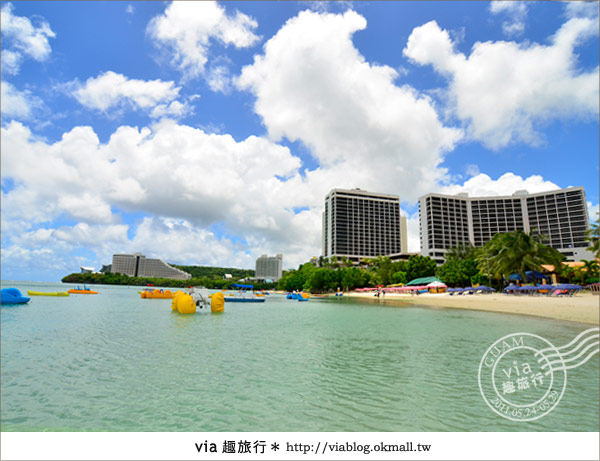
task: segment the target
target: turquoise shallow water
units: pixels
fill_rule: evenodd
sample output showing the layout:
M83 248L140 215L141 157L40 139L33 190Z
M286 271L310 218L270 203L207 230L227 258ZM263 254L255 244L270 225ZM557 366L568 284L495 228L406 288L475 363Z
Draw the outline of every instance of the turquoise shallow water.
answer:
M169 300L140 300L138 287L96 286L100 295L72 295L66 298L34 297L29 305L1 307L1 431L598 431L599 419L599 370L598 357L569 372L567 388L558 406L544 418L530 422L515 422L499 417L484 403L477 384L478 367L485 350L501 336L522 331L540 335L558 346L566 344L589 326L520 316L415 307L400 308L341 299L317 300L301 303L274 295L263 304L226 304L224 314L199 314L184 316L171 312ZM43 291L68 290L65 284L3 282L2 286Z

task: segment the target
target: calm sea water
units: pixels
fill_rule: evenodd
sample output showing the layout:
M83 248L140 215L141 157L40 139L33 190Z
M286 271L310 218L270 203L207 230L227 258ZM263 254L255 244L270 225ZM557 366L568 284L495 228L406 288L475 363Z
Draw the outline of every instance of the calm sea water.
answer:
M170 312L170 300L141 300L135 287L97 286L100 295L73 295L64 298L34 297L29 305L1 307L1 431L597 431L599 423L599 366L597 357L569 373L567 388L558 406L546 416L533 422L514 422L500 417L487 408L476 383L479 364L486 349L501 336L522 331L538 334L561 347L589 326L527 317L455 310L412 307L400 308L345 299L294 301L271 295L264 304L226 304L224 314L198 314L185 316ZM63 284L3 282L2 286L45 291L68 290L71 286Z

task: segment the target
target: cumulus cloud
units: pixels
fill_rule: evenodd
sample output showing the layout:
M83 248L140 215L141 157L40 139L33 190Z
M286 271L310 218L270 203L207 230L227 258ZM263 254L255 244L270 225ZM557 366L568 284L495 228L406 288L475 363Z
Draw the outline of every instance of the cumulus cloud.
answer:
M41 225L49 225L61 217L74 220L85 228L63 228L61 232L45 235L50 240L67 235L83 247L90 247L86 235L93 234L93 229L121 225L120 213L134 212L157 217L127 230L136 236L132 239L118 227L120 238L111 248L125 248L131 251L147 251L153 242L172 239L170 256L180 262L224 262L226 252L233 248L231 241L218 238L210 226L225 226L229 235L237 235L254 244L236 249L246 268L262 252L282 252L287 243L299 258L317 252L320 245L320 210L309 209L297 214L293 209L303 202L302 193L308 186L299 175L300 160L283 147L253 135L239 142L228 135L208 134L201 130L165 119L158 124L141 129L125 126L118 128L106 143L101 143L91 127L75 127L54 144L38 139L22 123L12 122L2 128L2 180L11 182L14 186L2 192L2 219L3 237L17 242ZM209 258L200 251L189 252L203 241L210 241L210 246L224 251Z
M28 91L18 91L11 83L4 81L0 82L1 88L1 93L0 102L2 115L5 119L10 118L25 120L32 118L32 109L41 106L42 104L41 100L33 95Z
M135 109L151 110L150 115L154 117L160 117L165 115L182 116L191 110L187 104L176 100L179 96L180 88L175 86L174 82L157 80L148 81L136 79L130 79L123 75L112 71L108 71L94 78L90 78L83 84L72 82L70 86L77 101L86 107L106 112L110 109L122 107L128 105Z
M147 32L156 42L160 46L165 47L175 65L184 75L186 79L196 78L204 73L209 54L211 43L216 42L225 46L232 45L238 48L246 48L255 44L260 38L252 32L259 26L254 19L236 10L234 14L227 14L225 8L212 1L187 1L183 2L172 2L167 8L164 13L153 18L148 25Z
M556 119L598 116L599 109L599 76L598 67L590 71L578 70L575 48L589 38L598 33L598 16L594 17L573 17L563 24L547 45L499 41L493 42L475 43L469 57L457 51L448 31L441 29L435 20L414 29L409 38L403 54L419 65L430 65L449 80L447 95L450 107L454 114L467 125L469 138L478 140L491 149L498 149L517 142L535 145L541 142L541 136L535 126Z
M26 17L16 16L14 13L14 6L10 3L5 3L0 12L1 27L0 28L3 41L2 45L7 48L2 50L2 60L3 70L14 75L18 73L22 59L25 56L40 62L45 61L50 57L51 49L48 38L56 37L49 24L46 20L38 20L35 26L30 19ZM5 64L8 69L4 69Z
M321 165L317 170L306 172L306 181L316 186L312 190L320 194L323 188L319 184L393 191L400 194L402 199L413 200L446 174L440 166L445 152L450 151L461 136L460 131L442 125L430 100L420 95L412 88L393 84L398 75L393 68L368 63L352 43L352 34L366 27L366 19L352 10L341 14L321 14L305 10L287 22L265 45L263 55L256 56L252 65L244 67L236 83L239 89L251 91L256 97L255 112L261 116L271 138L276 141L286 138L292 141L302 141Z
M495 180L486 174L482 173L476 175L464 182L462 185L458 184L444 186L440 188L438 192L445 194L454 195L460 193L467 193L473 197L496 196L505 196L510 195L519 190L526 190L530 193L534 193L543 192L560 189L559 186L549 181L544 180L542 176L538 175L534 175L524 178L511 172L507 172Z
M492 14L507 16L507 20L502 23L502 27L505 34L509 36L520 35L525 31L526 24L527 10L528 7L526 3L522 1L491 1L489 9Z
M23 59L22 55L19 52L8 50L1 49L0 53L1 67L1 71L11 75L15 75L19 73L21 64Z

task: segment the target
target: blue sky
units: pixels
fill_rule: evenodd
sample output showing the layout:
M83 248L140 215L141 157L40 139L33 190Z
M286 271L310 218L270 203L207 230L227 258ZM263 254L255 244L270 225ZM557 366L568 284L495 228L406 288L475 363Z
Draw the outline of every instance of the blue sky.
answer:
M591 221L597 216L599 200L598 2L89 2L1 2L2 34L2 203L2 279L54 281L84 265L98 269L117 252L139 252L174 263L252 268L259 255L283 253L286 269L320 254L323 198L333 188L357 188L399 195L409 224L409 250L418 251L418 197L429 192L509 195L520 189L536 192L571 186L585 187Z

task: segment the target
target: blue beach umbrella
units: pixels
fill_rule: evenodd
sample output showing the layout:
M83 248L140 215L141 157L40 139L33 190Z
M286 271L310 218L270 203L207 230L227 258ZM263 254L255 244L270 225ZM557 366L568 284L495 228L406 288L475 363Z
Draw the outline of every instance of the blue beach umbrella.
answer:
M482 286L477 287L477 291L487 292L494 291L495 291L495 289L484 285L480 285Z
M515 291L519 289L519 287L518 286L514 284L511 284L506 287L505 287L503 291Z
M538 287L531 285L524 285L526 286L521 286L519 289L519 291L534 291L538 289Z
M551 290L556 288L555 286L547 284L544 284L537 287L538 290Z

